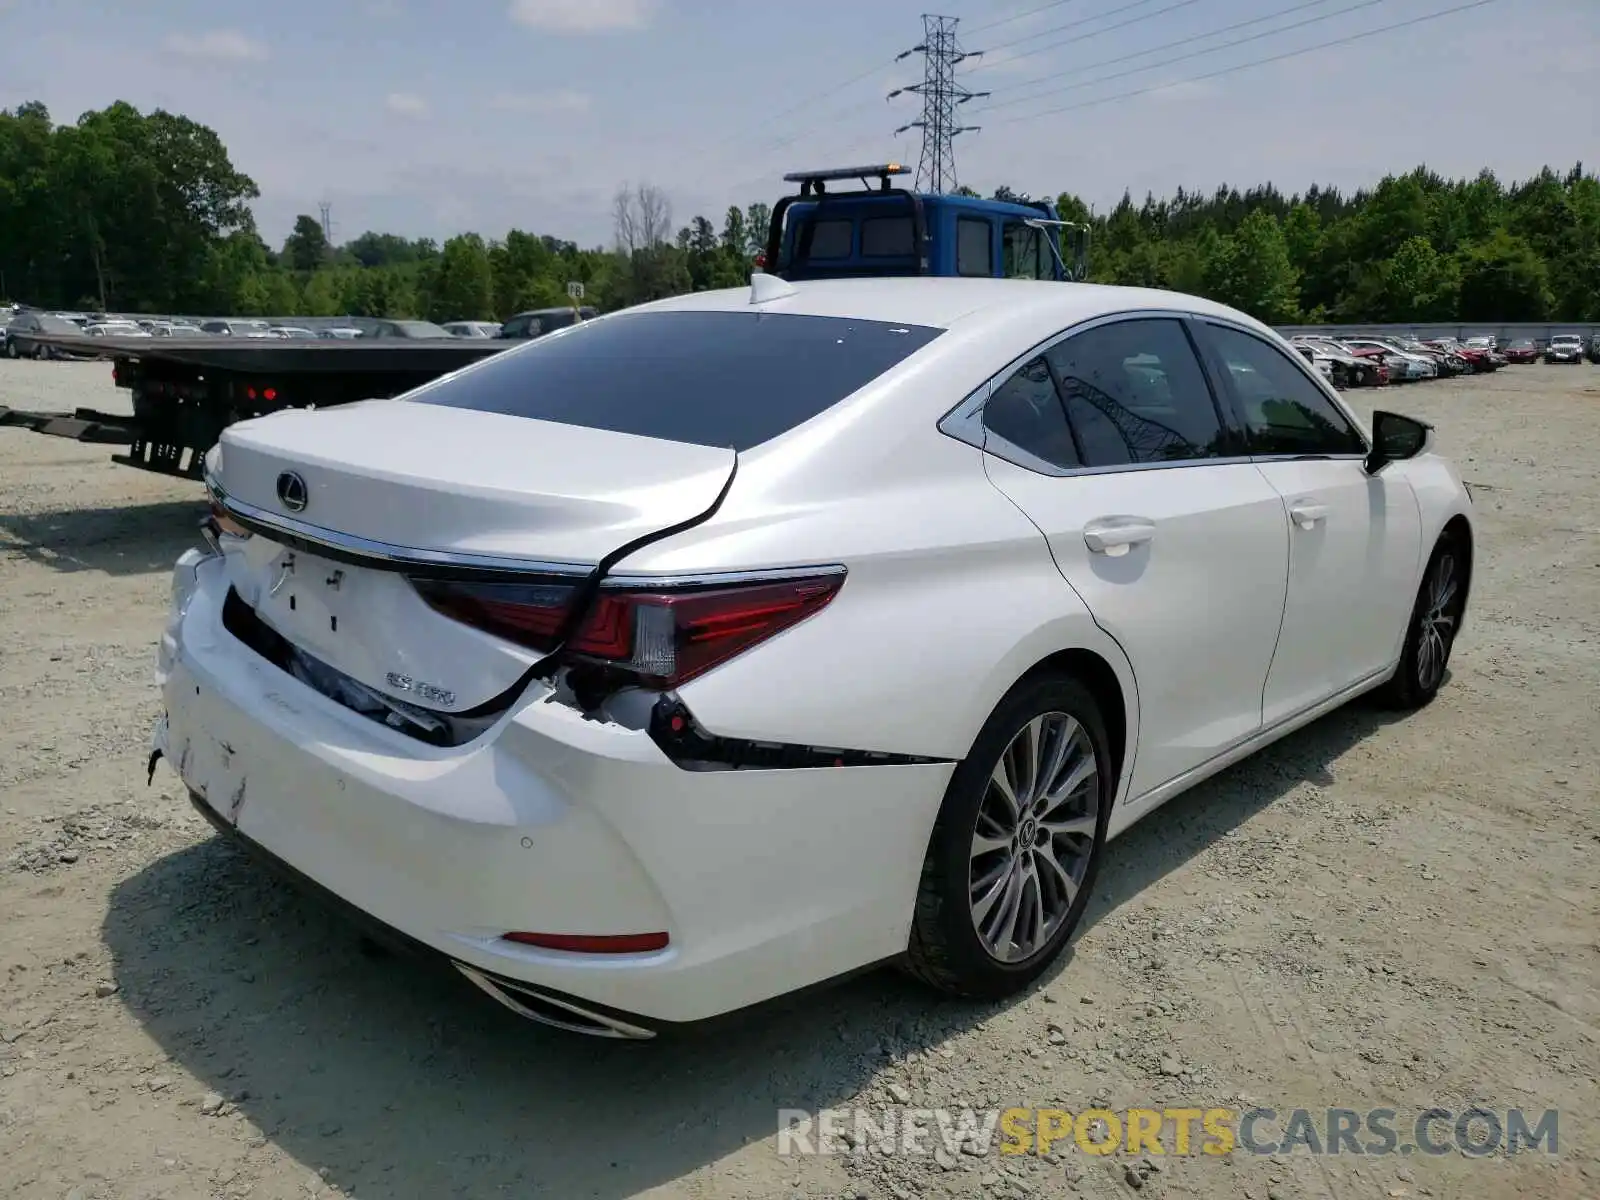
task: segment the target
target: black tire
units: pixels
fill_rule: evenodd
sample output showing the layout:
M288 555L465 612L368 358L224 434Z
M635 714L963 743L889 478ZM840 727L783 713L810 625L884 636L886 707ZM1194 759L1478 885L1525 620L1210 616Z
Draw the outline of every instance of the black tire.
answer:
M1093 695L1078 680L1062 675L1044 675L1023 680L1000 702L951 778L926 853L904 967L909 974L941 992L970 999L996 999L1021 991L1048 969L1070 939L1088 903L1102 856L1117 780L1103 717ZM1070 843L1083 861L1077 890L1057 928L1026 955L1008 963L998 960L982 943L974 917L971 894L972 846L980 815L991 792L990 778L1015 738L1034 718L1063 713L1077 723L1093 751L1096 779L1082 790L1081 807L1095 809L1093 838ZM1033 886L1038 889L1044 876L1036 876Z
M5 344L5 349L7 357L13 360L19 358L19 353L17 349L16 344L8 339Z
M1422 578L1407 627L1400 663L1393 677L1377 692L1378 701L1389 708L1404 710L1420 709L1434 700L1447 674L1449 658L1462 618L1470 582L1471 564L1467 546L1457 537L1448 533L1442 535L1435 547ZM1441 611L1436 611L1438 577L1441 570L1450 572L1454 586ZM1430 625L1437 636L1430 659L1426 646Z
M37 361L46 361L51 357L50 348L42 344L35 345L34 356Z

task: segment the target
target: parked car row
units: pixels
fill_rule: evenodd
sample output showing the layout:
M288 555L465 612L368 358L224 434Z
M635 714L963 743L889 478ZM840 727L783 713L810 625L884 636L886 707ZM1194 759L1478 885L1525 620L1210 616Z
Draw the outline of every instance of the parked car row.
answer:
M1389 334L1326 335L1300 334L1290 341L1337 388L1375 386L1494 371L1516 359L1498 350L1492 337L1471 338L1465 341L1448 337L1425 340Z

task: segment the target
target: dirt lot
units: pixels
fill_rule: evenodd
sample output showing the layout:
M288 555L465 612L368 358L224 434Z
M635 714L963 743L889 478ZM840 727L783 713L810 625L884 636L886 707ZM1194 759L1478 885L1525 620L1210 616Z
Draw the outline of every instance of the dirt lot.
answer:
M1361 706L1333 715L1175 802L1115 844L1072 961L1020 1002L981 1009L938 1002L887 972L764 1010L713 1036L633 1047L579 1040L521 1023L458 983L397 959L366 956L352 932L210 837L163 768L145 788L146 736L159 704L150 676L170 565L201 514L198 487L111 466L107 450L0 429L0 1195L26 1197L576 1196L1082 1196L1575 1198L1600 1196L1600 583L1600 369L1537 366L1393 391L1385 403L1432 420L1478 493L1482 543L1474 607L1440 701L1399 722ZM779 1108L1088 1105L1392 1108L1405 1114L1429 1107L1560 1110L1560 1155L1308 1156L1134 1159L1085 1155L779 1158L774 1140ZM0 404L33 408L115 405L105 365L0 362Z

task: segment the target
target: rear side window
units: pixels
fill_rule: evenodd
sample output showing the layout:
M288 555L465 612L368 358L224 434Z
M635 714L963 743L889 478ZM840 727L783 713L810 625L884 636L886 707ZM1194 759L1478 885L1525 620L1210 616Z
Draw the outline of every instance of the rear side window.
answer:
M1232 439L1224 428L1199 363L1179 320L1162 318L1142 318L1100 325L1057 343L1045 355L1060 380L1069 422L1081 445L1085 466L1102 467L1199 460L1232 454Z
M817 260L832 260L848 258L852 253L853 222L847 219L831 219L813 221L810 247L805 257ZM803 225L799 232L802 241L806 233Z
M746 451L781 434L830 408L927 345L943 331L936 328L843 318L748 312L691 311L624 313L580 324L495 356L411 393L409 401L498 413L674 441Z
M1056 387L1045 360L1041 357L1032 360L993 390L983 407L983 423L987 433L1054 467L1068 469L1082 466ZM986 448L1007 457L991 442Z
M888 257L911 257L915 252L912 219L908 216L870 218L861 220L861 252L863 257L871 258Z
M987 277L993 274L992 224L986 220L960 217L957 221L957 274L961 276Z

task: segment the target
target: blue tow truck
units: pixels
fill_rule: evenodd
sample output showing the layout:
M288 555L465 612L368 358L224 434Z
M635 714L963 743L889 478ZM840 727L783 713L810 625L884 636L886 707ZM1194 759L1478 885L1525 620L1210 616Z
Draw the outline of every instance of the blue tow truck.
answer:
M922 194L893 185L893 179L911 172L899 163L790 173L784 179L800 185L798 193L782 198L774 208L761 268L787 281L824 278L932 275L1039 279L1061 281L1082 280L1086 273L1089 227L1059 220L1048 202L1018 203L957 194ZM856 190L832 191L828 185L842 181L859 181Z
M133 417L84 409L71 413L0 409L0 425L18 425L56 436L128 446L114 461L154 472L200 478L204 454L228 424L287 407L326 407L363 399L394 397L521 341L474 339L249 340L215 337L132 339L59 335L43 339L62 351L114 360L113 380L132 394ZM766 250L756 261L757 271L788 281L825 278L904 276L975 276L1067 281L1085 278L1088 227L1059 221L1048 203L1022 204L955 194L922 194L893 185L909 168L889 163L788 174L785 181L800 184L798 192L780 199L773 209ZM860 189L832 191L829 184L858 179Z

